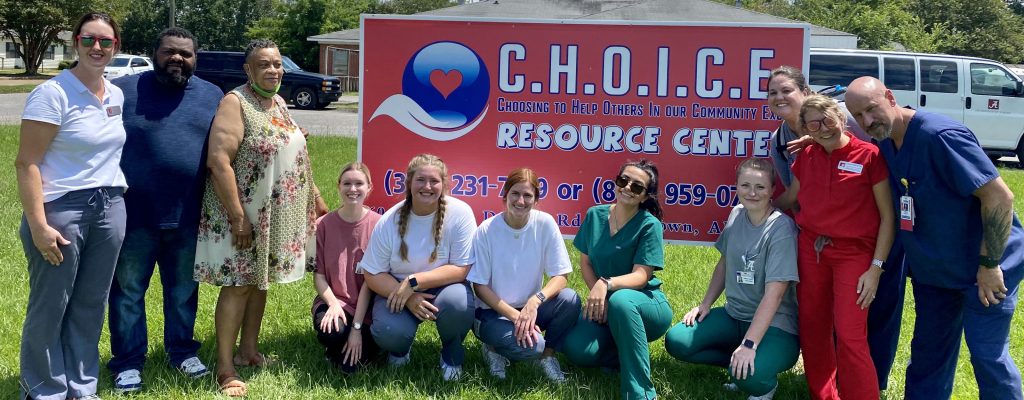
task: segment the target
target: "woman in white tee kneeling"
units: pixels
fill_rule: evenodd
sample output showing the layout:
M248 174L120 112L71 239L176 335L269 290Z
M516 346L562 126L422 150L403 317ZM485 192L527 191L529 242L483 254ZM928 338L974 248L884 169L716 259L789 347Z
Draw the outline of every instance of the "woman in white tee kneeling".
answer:
M520 168L509 173L502 190L505 210L481 223L476 232L473 244L476 262L468 277L478 297L474 332L481 341L483 354L491 374L501 379L505 379L505 368L509 361L536 360L546 377L555 382L564 382L564 375L554 355L579 317L582 302L574 290L566 287L568 274L573 270L565 245L554 218L548 213L533 209L540 196L539 180L535 172L527 168ZM550 279L543 285L545 273Z
M472 239L476 227L472 209L465 202L446 195L448 178L447 168L440 158L429 154L420 154L411 159L407 172L406 198L385 212L373 230L367 250L357 268L365 273L365 281L378 296L373 305L371 333L376 343L390 354L388 361L392 366L403 366L410 360L410 352L419 324L423 321L435 321L442 347L440 361L443 378L447 381L460 379L465 350L463 342L473 323L473 295L465 279L473 262Z

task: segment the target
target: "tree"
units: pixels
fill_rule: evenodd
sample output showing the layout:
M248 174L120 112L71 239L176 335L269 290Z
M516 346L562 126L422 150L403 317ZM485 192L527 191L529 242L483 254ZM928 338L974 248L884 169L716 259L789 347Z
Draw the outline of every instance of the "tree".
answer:
M48 46L59 42L58 35L63 31L70 31L81 16L90 11L101 11L109 13L117 20L124 8L124 1L116 0L104 1L74 0L49 1L45 0L12 0L0 8L0 35L20 45L15 47L16 54L25 62L26 75L36 75Z
M318 65L319 47L315 42L307 41L308 37L334 31L354 28L358 27L360 13L368 8L370 0L295 0L276 3L273 16L266 17L256 22L245 34L250 38L269 38L275 41L283 54L287 55L304 68L312 70Z
M938 51L948 53L989 58L1009 63L1018 63L1024 61L1024 21L1020 16L1013 13L1005 1L1001 0L909 0L911 10L921 18L926 30L933 33L937 27L942 27L947 31L941 35L944 39Z
M148 54L152 52L153 41L161 30L167 26L169 8L164 0L135 0L132 9L125 18L122 24L122 41L121 52L135 54Z
M226 50L237 51L243 49L247 41L245 32L260 19L273 13L273 0L176 0L176 26L188 29L196 37L200 49L209 50ZM134 0L132 10L125 19L123 26L123 51L140 54L147 54L151 52L155 39L159 32L168 26L169 4L163 0Z
M443 8L449 7L455 4L452 0L392 0L390 1L376 1L371 3L366 11L367 13L380 14L397 14L408 15Z

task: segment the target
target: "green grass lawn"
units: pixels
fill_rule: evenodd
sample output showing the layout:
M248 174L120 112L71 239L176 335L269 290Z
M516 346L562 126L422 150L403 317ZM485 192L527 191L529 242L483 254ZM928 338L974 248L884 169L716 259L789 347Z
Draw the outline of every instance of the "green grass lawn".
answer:
M272 286L261 336L261 349L281 361L266 369L240 369L242 377L249 382L250 399L301 399L374 398L390 400L436 398L476 399L609 399L618 397L618 376L591 369L580 369L563 362L563 367L571 378L562 386L551 385L530 365L512 365L506 382L490 378L479 352L479 343L471 334L466 342L467 358L462 382L451 384L442 383L437 365L440 345L435 330L428 322L419 332L410 364L397 371L378 362L355 376L343 377L328 365L311 329L310 305L314 292L310 274L298 283ZM0 397L13 398L18 389L18 357L22 323L28 295L25 260L17 233L21 212L12 164L17 148L17 127L0 125L0 224L6 234L0 236L0 311L0 384ZM145 391L131 396L113 395L110 375L103 367L99 392L103 397L141 399L194 399L219 398L213 378L193 382L169 368L162 346L161 290L158 279L153 280L147 303L150 354L144 371ZM745 395L723 392L720 385L728 379L724 370L680 363L666 353L662 339L651 344L653 378L660 396L666 399L745 399ZM660 275L665 282L663 289L672 303L676 321L702 298L717 253L709 247L669 246L666 253L668 267ZM355 157L356 143L352 138L312 137L309 144L316 179L330 205L339 204L334 182L339 167ZM202 284L196 334L204 344L199 356L213 368L214 340L213 317L217 288ZM909 290L899 351L885 399L901 399L914 317L913 302ZM964 345L955 382L953 399L975 399L979 395ZM782 375L777 399L807 399L806 385L799 367ZM1016 209L1024 208L1024 171L1001 166L1000 172L1017 195ZM1018 365L1024 364L1024 323L1019 315L1013 320L1011 354ZM105 330L99 345L103 363L109 359L109 335ZM572 275L571 285L579 291L583 284L579 274ZM572 259L579 259L573 250Z
M19 85L0 85L0 94L23 93L30 93L38 84L21 84Z

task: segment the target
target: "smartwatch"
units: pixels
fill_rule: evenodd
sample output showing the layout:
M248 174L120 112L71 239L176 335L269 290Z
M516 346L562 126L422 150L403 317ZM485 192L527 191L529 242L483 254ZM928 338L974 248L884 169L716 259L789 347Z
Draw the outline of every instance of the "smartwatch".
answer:
M743 343L742 341L742 346L753 350L756 350L757 345L752 340L748 339L744 339Z
M542 291L540 291L535 294L535 297L539 299L541 303L545 302L546 301L546 297Z
M419 290L418 286L418 282L414 275L409 275L408 277L408 281L412 290L417 293Z
M880 269L884 270L884 260L874 259L871 261L871 265Z
M604 282L606 284L608 292L609 291L610 293L613 289L613 286L611 281L610 278L602 277L599 279Z
M357 330L361 330L362 326L362 323L358 322L353 322L352 327L353 329Z

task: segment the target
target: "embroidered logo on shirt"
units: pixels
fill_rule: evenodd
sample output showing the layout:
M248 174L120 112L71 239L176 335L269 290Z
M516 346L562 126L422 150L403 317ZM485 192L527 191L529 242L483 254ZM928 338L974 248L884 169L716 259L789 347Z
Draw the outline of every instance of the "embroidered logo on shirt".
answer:
M839 170L848 172L856 174L861 174L863 171L863 166L864 165L846 161L840 161L838 165Z

